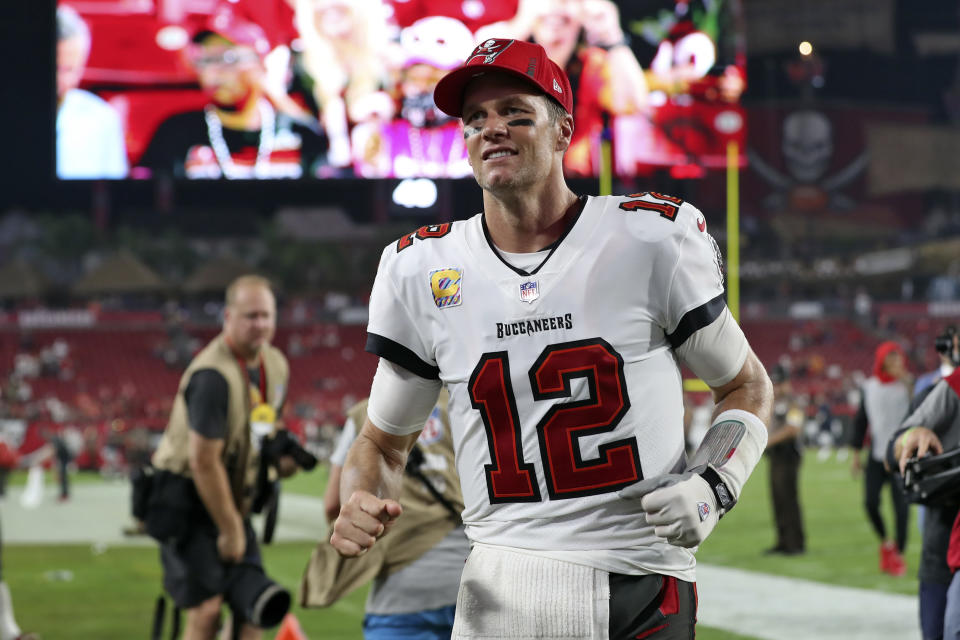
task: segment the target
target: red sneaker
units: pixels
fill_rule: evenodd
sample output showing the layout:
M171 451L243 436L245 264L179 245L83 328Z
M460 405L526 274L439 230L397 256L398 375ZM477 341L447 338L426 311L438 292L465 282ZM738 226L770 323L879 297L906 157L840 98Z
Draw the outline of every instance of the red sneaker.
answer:
M892 542L885 542L880 546L879 553L879 567L882 572L891 573L892 559L892 554L896 553L896 548Z
M889 566L888 573L896 577L901 577L905 575L906 571L906 565L904 560L898 549L893 548L889 559Z

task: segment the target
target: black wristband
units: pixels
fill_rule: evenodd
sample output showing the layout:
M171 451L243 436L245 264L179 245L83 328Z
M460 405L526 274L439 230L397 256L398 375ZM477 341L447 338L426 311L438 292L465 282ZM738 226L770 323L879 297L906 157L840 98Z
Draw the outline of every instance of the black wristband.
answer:
M712 466L708 465L699 474L708 484L716 499L717 506L719 510L719 517L721 518L735 506L736 500L722 478Z

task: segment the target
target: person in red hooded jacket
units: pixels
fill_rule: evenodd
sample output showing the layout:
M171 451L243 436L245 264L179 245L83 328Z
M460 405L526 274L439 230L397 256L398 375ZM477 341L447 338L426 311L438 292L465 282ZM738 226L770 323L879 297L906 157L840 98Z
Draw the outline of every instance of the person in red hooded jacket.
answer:
M853 447L858 450L852 458L854 475L864 470L865 506L871 524L881 541L880 554L880 570L895 576L905 575L906 567L902 555L906 545L909 513L907 500L892 482L893 473L885 468L883 463L887 444L908 413L912 389L912 378L906 366L906 359L902 348L897 343L888 341L881 344L876 349L872 376L862 385L860 406L853 423ZM895 516L895 542L890 540L880 509L880 497L883 487L888 482L891 486L891 494ZM869 454L864 467L859 452L869 444Z

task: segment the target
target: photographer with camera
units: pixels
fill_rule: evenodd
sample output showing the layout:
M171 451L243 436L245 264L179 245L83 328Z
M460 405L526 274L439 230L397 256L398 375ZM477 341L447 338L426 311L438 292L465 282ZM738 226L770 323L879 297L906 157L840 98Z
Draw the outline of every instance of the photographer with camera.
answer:
M937 368L918 377L915 383L911 405L911 412L916 409L926 396L938 382L951 374L957 366L955 362L956 355L953 349L954 340L958 334L957 328L953 326L948 326L941 335L936 336L934 344L939 361Z
M270 343L275 331L276 302L267 279L248 274L235 280L227 289L222 332L197 354L182 376L166 430L152 459L153 469L143 515L148 534L160 540L164 587L178 608L187 611L183 640L212 640L218 632L222 604L230 607L232 638L255 640L261 638L261 628L278 624L290 608L290 593L266 576L250 518L261 470L261 457L272 463L268 475L287 477L299 468L278 421L288 387L289 367L285 356Z
M937 338L937 351L946 355L954 370L935 384L890 440L887 455L887 465L903 474L908 498L912 501L924 503L926 507L919 574L920 621L923 639L960 638L960 580L946 562L952 527L960 509L960 492L953 489L958 483L940 484L940 489L932 491L937 485L933 471L941 472L943 466L957 465L960 456L947 456L939 467L930 463L939 461L934 457L946 452L960 452L960 369L960 338L954 328Z

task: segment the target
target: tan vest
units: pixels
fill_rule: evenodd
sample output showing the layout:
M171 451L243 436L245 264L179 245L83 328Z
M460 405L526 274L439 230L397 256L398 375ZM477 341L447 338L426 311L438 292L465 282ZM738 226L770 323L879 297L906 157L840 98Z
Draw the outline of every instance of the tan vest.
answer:
M301 581L300 602L303 607L325 607L381 574L388 575L410 564L436 545L460 524L443 505L434 498L421 480L405 473L400 498L403 512L390 531L362 556L344 559L327 541L319 543L312 554ZM434 486L461 513L464 507L460 483L455 466L453 444L447 410L448 394L444 388L437 403L443 432L433 437L430 420L416 445L424 452L426 460L421 470ZM366 419L367 400L352 407L348 414L360 430Z
M152 466L189 477L189 420L184 394L193 373L201 369L216 369L228 383L227 428L223 456L235 502L240 513L245 515L249 512L259 461L258 451L252 440L250 417L252 409L261 402L270 405L278 414L287 394L289 378L289 366L286 359L279 350L270 345L263 348L262 359L266 382L266 398L260 398L260 390L251 386L245 365L241 364L226 343L224 335L220 334L209 343L193 360L182 375L167 427L152 458Z

